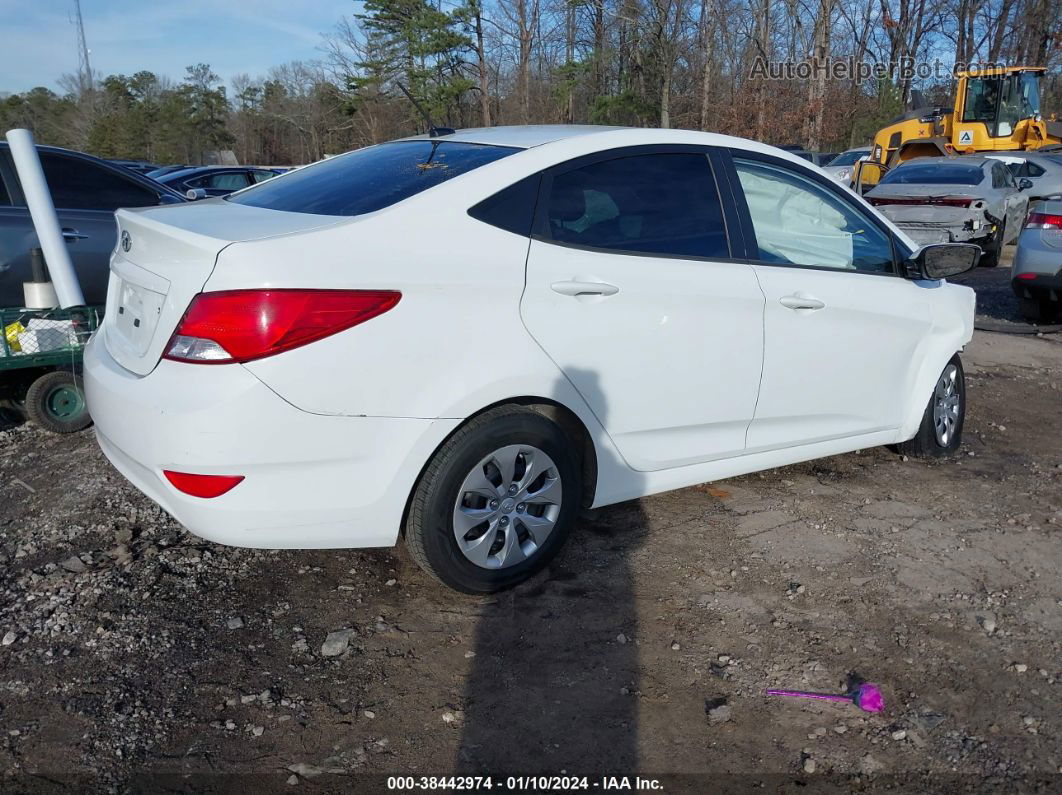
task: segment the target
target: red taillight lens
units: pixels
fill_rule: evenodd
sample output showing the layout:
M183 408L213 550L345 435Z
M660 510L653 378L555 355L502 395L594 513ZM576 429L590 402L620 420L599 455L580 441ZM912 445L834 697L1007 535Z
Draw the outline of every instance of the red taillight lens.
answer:
M1029 281L1034 280L1038 277L1036 273L1025 272L1016 275L1014 279Z
M899 205L930 206L947 206L968 208L974 199L965 198L924 197L926 198L869 198L869 202L875 206Z
M1062 215L1055 214L1035 213L1031 213L1026 223L1026 228L1037 229L1062 229Z
M298 347L350 328L388 311L399 302L402 293L395 291L363 290L280 290L244 290L201 293L194 298L168 344L164 358L194 363L226 363L251 361Z
M185 494L202 498L215 498L228 492L244 480L244 476L207 475L183 473L165 470L163 474L174 487Z

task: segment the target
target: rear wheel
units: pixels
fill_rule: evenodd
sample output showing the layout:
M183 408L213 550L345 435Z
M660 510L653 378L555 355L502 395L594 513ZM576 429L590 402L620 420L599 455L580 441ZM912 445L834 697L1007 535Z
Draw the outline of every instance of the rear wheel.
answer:
M1006 227L1006 223L1004 219L1001 223L997 231L997 235L990 245L988 249L984 251L979 264L983 267L998 267L1004 246Z
M26 413L30 420L45 429L57 433L70 433L84 429L92 422L87 408L80 378L68 371L51 371L37 378L28 389L25 404Z
M1054 314L1054 308L1048 299L1039 295L1033 295L1029 297L1023 296L1019 297L1019 310L1022 316L1027 320L1034 323L1046 322L1051 320Z
M938 378L915 437L896 446L899 453L914 457L944 457L954 454L960 447L966 407L964 376L961 360L957 354L948 363Z
M443 583L465 593L487 593L510 587L534 574L549 562L563 544L577 516L581 498L580 471L574 445L559 426L542 415L519 406L503 406L473 419L442 446L428 464L413 494L406 525L406 543L415 562Z

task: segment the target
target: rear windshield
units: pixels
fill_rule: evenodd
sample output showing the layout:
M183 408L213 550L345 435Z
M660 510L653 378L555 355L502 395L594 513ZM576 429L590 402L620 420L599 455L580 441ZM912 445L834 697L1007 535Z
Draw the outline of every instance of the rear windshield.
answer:
M888 173L880 180L879 184L946 184L977 185L984 179L984 173L980 164L949 164L936 162L906 164Z
M459 175L517 152L517 148L444 141L417 140L392 142L358 150L314 164L228 197L234 203L284 211L337 216L354 216L382 209Z

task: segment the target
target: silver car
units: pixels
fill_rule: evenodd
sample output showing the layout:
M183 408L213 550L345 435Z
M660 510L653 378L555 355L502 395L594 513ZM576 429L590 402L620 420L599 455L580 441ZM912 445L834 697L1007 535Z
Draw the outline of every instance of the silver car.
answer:
M869 158L871 151L870 147L860 147L847 150L839 154L826 165L822 167L825 172L842 183L849 184L852 180L855 164L860 161Z
M1062 149L1048 152L1030 151L987 153L985 157L1001 161L1006 165L1017 181L1027 177L1033 184L1027 191L1031 202L1051 197L1062 197Z
M920 244L955 242L973 242L982 247L981 266L996 267L1003 246L1017 239L1025 222L1029 201L1026 191L1033 185L1026 177L1017 182L1004 163L981 156L960 157L926 157L908 161L887 172L875 187L867 192L865 198Z
M1049 321L1062 310L1062 200L1049 200L1033 204L1027 223L1020 235L1012 269L1012 287L1018 299L1020 311L1024 317L1034 322Z

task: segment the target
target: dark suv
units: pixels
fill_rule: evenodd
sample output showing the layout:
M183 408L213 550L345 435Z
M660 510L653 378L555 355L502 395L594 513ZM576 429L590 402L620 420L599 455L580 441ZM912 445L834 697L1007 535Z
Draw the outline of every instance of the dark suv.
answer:
M131 171L85 154L53 147L39 146L38 151L59 219L87 304L103 304L106 294L110 256L116 244L116 227L113 213L117 208L181 203L186 201L181 194ZM21 306L24 301L22 283L30 279L30 251L39 245L36 234L6 142L0 141L0 306Z

